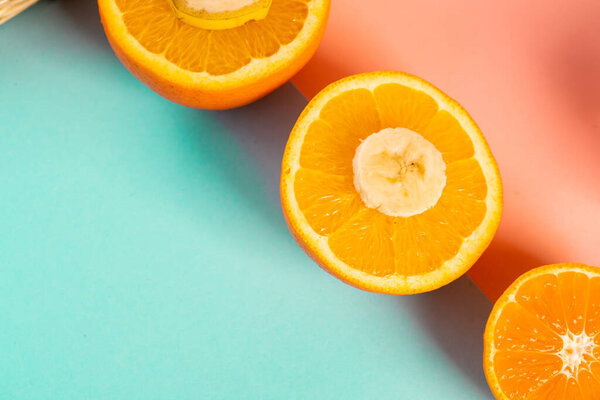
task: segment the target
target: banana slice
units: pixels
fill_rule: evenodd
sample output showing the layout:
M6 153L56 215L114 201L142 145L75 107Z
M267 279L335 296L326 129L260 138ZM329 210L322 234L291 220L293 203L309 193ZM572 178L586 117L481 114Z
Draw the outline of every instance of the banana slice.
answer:
M263 19L267 16L272 0L169 0L173 10L178 18L191 25L204 29L215 30L230 29L244 24L249 21Z
M407 217L421 213L435 205L441 196L444 187L446 183L446 165L441 154L433 144L417 133L405 128L387 128L369 136L358 146L353 160L354 184L363 201L367 207L375 209L387 215L397 217Z

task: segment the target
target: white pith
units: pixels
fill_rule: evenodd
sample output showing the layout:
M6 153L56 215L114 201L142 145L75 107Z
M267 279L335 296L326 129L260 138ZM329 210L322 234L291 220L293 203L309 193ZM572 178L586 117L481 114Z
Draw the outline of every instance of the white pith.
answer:
M563 347L557 354L563 362L561 373L567 376L567 378L576 377L580 370L588 366L592 360L599 361L594 356L594 352L597 346L594 341L594 337L592 337L583 332L579 334L574 334L569 331L561 337L563 341Z
M367 207L376 209L384 214L395 217L409 217L423 212L435 205L441 196L446 183L445 164L442 155L433 144L414 131L404 128L386 128L369 136L358 146L353 160L354 184L363 201Z

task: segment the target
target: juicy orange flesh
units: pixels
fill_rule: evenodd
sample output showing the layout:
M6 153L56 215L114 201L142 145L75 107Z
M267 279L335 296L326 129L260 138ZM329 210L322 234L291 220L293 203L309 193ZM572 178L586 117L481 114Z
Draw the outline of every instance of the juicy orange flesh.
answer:
M421 274L434 270L457 254L465 237L469 236L482 221L486 213L487 184L481 168L474 156L473 142L456 119L447 111L438 109L437 102L426 93L394 83L379 85L375 90L357 89L345 92L329 100L320 112L319 118L308 127L301 150L300 167L296 174L294 188L299 207L315 232L328 238L329 247L339 259L354 268L376 276L398 274L407 276ZM406 218L388 216L366 207L354 187L352 161L360 141L383 128L408 128L420 134L432 143L442 154L446 163L447 182L441 197L436 205L423 213Z
M514 300L506 304L496 322L494 333L494 342L493 369L503 392L511 399L597 399L600 394L600 277L591 278L581 272L563 272L558 274L544 274L524 282L514 296ZM584 335L589 338L593 338L594 343L591 347L592 354L584 353L580 359L580 363L569 366L564 363L560 353L564 351L563 335Z
M205 30L187 24L177 19L167 0L116 0L116 4L123 14L123 20L129 32L144 48L153 53L163 55L167 60L183 69L193 72L206 72L212 75L224 75L235 71L250 63L252 59L265 58L274 55L283 46L293 41L301 30L308 15L308 4L310 0L274 0L266 18L259 21L251 21L239 27L225 30Z

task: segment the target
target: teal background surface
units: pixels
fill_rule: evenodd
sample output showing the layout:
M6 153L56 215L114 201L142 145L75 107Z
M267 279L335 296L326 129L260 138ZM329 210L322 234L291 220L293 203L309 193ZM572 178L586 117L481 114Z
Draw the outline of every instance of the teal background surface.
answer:
M482 334L491 304L467 277L435 292L405 298L365 293L341 283L318 268L293 241L283 221L278 195L279 165L287 136L306 101L290 83L254 105L231 111L215 112L186 109L161 98L131 76L113 55L101 29L95 3L90 0L45 0L0 28L0 399L491 399L481 366Z

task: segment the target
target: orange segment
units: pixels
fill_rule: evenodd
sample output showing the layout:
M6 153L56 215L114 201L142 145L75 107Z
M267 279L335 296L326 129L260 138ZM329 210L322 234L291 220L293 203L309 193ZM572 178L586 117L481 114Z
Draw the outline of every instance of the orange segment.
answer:
M264 22L267 28L273 35L281 46L289 44L296 38L303 27L309 12L309 3L316 1L314 0L273 0L271 8L267 17L264 21L253 21L247 29L253 29L253 25L258 25Z
M590 371L584 370L579 373L578 380L579 386L581 390L582 396L585 399L590 399L596 397L600 392L600 381L592 375Z
M587 318L586 314L588 301L589 289L589 278L585 275L573 272L566 272L558 275L558 281L561 299L568 299L568 301L563 300L564 318L566 322L566 329L573 334L579 334L583 332L585 319Z
M363 89L349 91L338 96L328 102L320 112L320 118L313 121L308 128L302 147L300 158L300 164L304 167L321 170L328 173L348 176L352 175L352 161L355 151L361 140L371 133L380 129L381 125L379 115L371 92Z
M302 169L298 171L295 183L295 190L300 196L300 205L308 222L315 231L322 235L326 235L337 230L340 226L355 214L362 206L360 199L353 189L352 181L346 177L330 176L321 172L307 169Z
M599 353L600 345L596 337L588 335L585 330L588 322L589 310L600 304L600 291L594 292L590 290L592 282L600 278L600 269L579 264L557 264L534 269L517 279L497 301L488 321L484 337L484 369L491 388L497 399L525 400L538 399L576 399L587 400L596 399L600 393L600 382L596 375L600 365Z
M565 335L567 328L564 323L565 319L565 314L559 289L557 276L552 274L539 276L537 279L523 282L523 283L515 295L516 301L531 313L539 320L559 335Z
M534 315L527 310L519 303L514 302L506 305L499 316L504 323L497 325L494 333L495 339L495 348L498 350L518 352L519 351L526 352L530 351L541 352L558 352L562 347L563 342L560 336ZM535 336L535 341L529 340Z
M441 109L433 118L422 131L423 136L435 145L439 149L447 163L472 157L474 156L474 149L473 144L468 135L454 116L447 111Z
M337 231L330 236L328 242L331 249L343 262L355 266L362 271L380 277L393 274L395 270L394 248L392 239L393 235L393 222L384 215L370 209L364 208ZM370 251L364 251L367 247Z
M444 216L444 220L452 225L462 237L469 237L481 223L484 219L488 212L486 203L474 200L468 197L456 196L449 195L441 196L438 206L443 210Z
M402 127L410 129L421 133L438 111L438 103L430 96L422 91L404 85L393 83L379 85L373 92L381 115L382 122L385 127Z
M351 176L352 172L352 161L355 150L358 145L359 137L354 137L346 138L340 135L336 135L332 127L321 120L316 120L309 125L303 145L299 162L302 167L318 170L328 173L345 176Z
M531 352L513 352L500 350L495 353L493 360L494 365L503 372L498 378L500 385L515 399L527 399L530 393L535 391L547 382L554 378L560 372L562 365L562 361L556 355Z
M219 76L229 74L240 69L251 62L252 58L248 49L244 44L243 32L237 28L220 31L209 31L209 35L207 39L208 45L205 56L206 61L204 70L211 75ZM235 47L231 47L230 43L240 43Z
M590 371L593 376L596 380L600 381L600 361L596 361L591 363ZM600 346L600 342L599 344L597 340L596 342L597 346L594 353L596 360L600 360L600 354L598 350L598 346Z
M161 53L165 51L170 44L170 40L164 40L184 31L187 25L182 26L172 14L168 2L164 1L150 0L146 2L128 2L124 0L117 0L117 4L123 12L123 20L131 34L135 37L144 37L144 46L153 53ZM189 37L192 33L188 32L185 36Z
M181 104L202 108L229 108L245 104L264 95L286 81L305 64L314 52L323 34L328 14L330 0L273 0L265 18L227 29L211 30L203 29L179 20L168 0L98 0L101 15L105 31L117 55L136 76L160 94Z
M276 35L272 33L270 25L254 23L249 23L237 28L240 33L246 40L246 46L252 58L257 59L270 57L277 53L280 47L280 43Z
M568 378L562 374L558 374L547 380L530 394L527 398L529 400L564 400L564 395L566 388Z
M355 75L330 85L311 101L298 120L290 136L283 159L281 187L283 210L291 230L304 249L325 269L337 277L362 289L386 293L405 294L431 290L455 279L470 267L489 243L498 225L501 212L501 183L495 162L478 128L462 108L436 88L418 78L397 71ZM428 168L439 167L440 163L444 166L442 184L433 198L433 206L414 206L414 212L397 212L388 210L404 203L395 199L385 204L365 200L363 191L381 184L388 185L378 195L386 201L389 189L402 188L402 196L412 196L412 188L399 183L405 174L411 174L411 181L417 186L423 177L433 174ZM368 180L371 164L363 164L357 176L357 151L374 151L393 142L394 150L385 149L366 158L370 163L385 162L375 180ZM385 138L377 142L371 140L374 136Z
M446 173L448 180L445 188L446 194L465 200L469 199L474 200L485 201L487 194L488 187L480 164L476 159L470 158L465 160L461 160L447 165Z
M369 135L380 130L382 126L373 95L371 91L364 89L355 89L341 93L330 100L324 105L319 114L320 120L331 126L333 133L327 137L331 140L335 136L342 138L350 142L355 149L359 143L359 139L364 139Z
M211 43L210 38L210 32L198 29L175 21L179 28L173 36L170 44L163 40L167 48L164 57L169 61L177 65L186 70L193 72L201 72L205 70L208 59L208 50Z
M578 383L578 380L571 378L567 380L565 391L563 395L563 398L571 400L585 400L581 391L580 387ZM590 397L592 398L596 397L595 395L594 397Z
M447 164L446 174L448 178L445 190L447 194L456 197L466 200L468 199L481 201L485 201L488 189L486 180L480 164L475 158L470 158Z
M470 158L475 154L472 141L455 117L447 111L443 110L438 111L438 103L430 96L423 92L406 86L395 84L384 84L374 89L374 94L381 117L383 127L405 127L420 133L443 153L446 163L461 159Z
M446 261L451 259L458 253L464 238L447 221L440 208L436 206L422 214L407 218L394 218L394 244L396 251L396 272L408 276L420 275L434 270Z
M455 228L458 233L464 238L469 237L485 218L487 211L487 206L485 201L487 194L487 182L480 165L474 158L457 162L447 165L446 173L447 177L447 183L441 198L435 208L440 210L444 221Z

